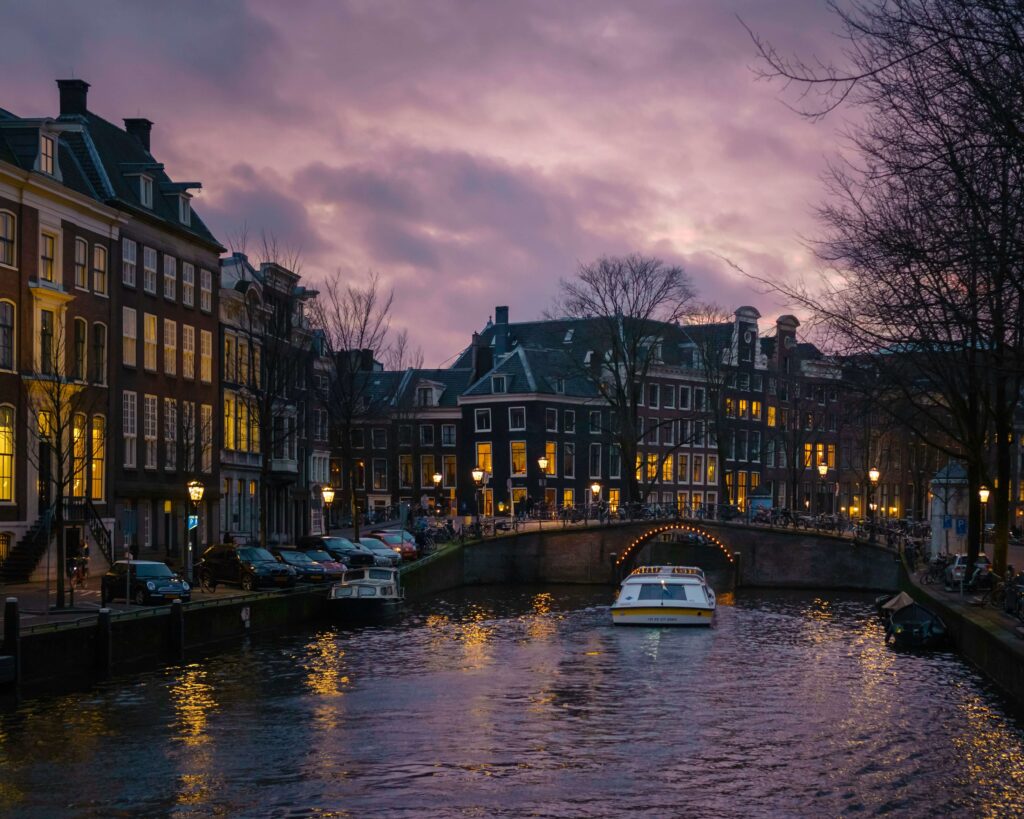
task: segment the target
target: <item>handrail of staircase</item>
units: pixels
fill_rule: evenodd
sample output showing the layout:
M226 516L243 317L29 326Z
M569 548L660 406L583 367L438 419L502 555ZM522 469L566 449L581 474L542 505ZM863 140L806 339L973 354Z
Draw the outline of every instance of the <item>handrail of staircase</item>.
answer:
M110 565L114 564L111 536L90 499L85 499L85 507L87 512L88 518L87 518L90 530L103 555Z

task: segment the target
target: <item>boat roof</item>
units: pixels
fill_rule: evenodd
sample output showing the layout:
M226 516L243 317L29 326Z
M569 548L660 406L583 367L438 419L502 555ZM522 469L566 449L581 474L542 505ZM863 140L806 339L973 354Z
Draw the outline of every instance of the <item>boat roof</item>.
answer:
M655 577L660 580L691 581L703 581L705 577L704 571L698 567L678 566L643 566L633 570L625 581L636 580L641 581Z

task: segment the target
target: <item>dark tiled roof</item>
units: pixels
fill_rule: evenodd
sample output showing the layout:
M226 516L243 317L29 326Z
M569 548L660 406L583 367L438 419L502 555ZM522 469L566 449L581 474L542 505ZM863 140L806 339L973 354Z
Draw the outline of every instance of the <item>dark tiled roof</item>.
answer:
M456 408L459 396L463 394L471 380L471 372L467 369L421 369L409 369L400 374L403 378L400 391L396 396L396 403L401 406L411 406L415 398L416 386L422 382L429 382L443 385L443 390L439 398L438 407Z
M593 384L583 371L582 357L577 361L572 349L556 350L523 347L519 346L507 355L501 356L493 368L466 389L465 395L476 396L492 394L492 376L505 375L505 392L509 394L537 393L542 394L564 394L576 397L595 397L597 392ZM558 389L558 381L562 382L562 390Z

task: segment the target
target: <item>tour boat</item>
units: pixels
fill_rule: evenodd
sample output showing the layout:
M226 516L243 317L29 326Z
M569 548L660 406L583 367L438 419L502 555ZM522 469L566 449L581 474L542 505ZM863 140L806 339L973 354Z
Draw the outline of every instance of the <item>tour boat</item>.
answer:
M697 567L675 566L645 566L635 569L621 584L619 595L611 609L613 623L624 625L711 625L716 606L715 593L707 584L703 570Z
M399 572L397 568L374 566L352 569L345 572L342 580L331 587L328 600L351 612L374 612L395 607L403 600L404 594L399 581Z

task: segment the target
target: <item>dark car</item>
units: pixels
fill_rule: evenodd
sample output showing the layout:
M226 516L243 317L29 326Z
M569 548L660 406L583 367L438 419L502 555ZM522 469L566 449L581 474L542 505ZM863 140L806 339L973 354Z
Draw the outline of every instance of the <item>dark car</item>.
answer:
M261 588L278 588L295 586L297 574L276 560L270 552L259 547L230 544L210 546L204 553L197 570L201 583L213 587L220 583L237 584L244 590L249 591Z
M150 605L167 602L177 599L187 602L191 599L191 590L188 582L174 572L166 564L156 561L122 560L114 563L101 580L101 600L103 605L115 599L123 599L132 601L139 605Z
M296 549L288 548L276 548L272 551L278 561L295 571L299 582L316 583L324 583L327 579L328 573L326 569L306 554Z
M348 567L344 563L337 560L330 553L323 549L307 549L300 552L306 555L325 569L327 574L326 581L333 582L341 581Z
M414 537L403 530L392 530L381 529L370 532L372 536L382 541L387 545L398 550L403 560L415 560L418 556L418 548Z
M307 536L299 539L296 549L300 551L317 550L325 550L337 560L350 568L358 568L375 565L374 554L361 546L352 542L346 538L338 536Z

